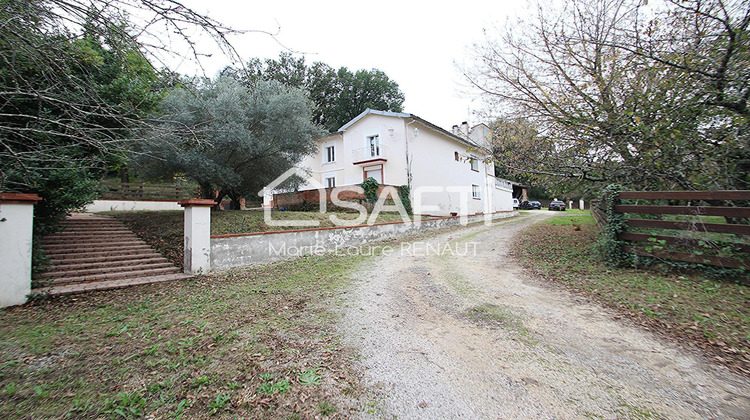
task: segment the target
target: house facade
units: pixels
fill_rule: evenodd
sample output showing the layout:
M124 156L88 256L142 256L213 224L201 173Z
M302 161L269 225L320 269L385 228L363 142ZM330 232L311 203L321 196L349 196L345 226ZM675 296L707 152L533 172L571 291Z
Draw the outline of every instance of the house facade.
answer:
M357 185L370 176L381 184L395 186L410 185L412 205L415 213L426 215L475 214L512 210L512 185L509 181L494 177L494 165L489 161L490 153L487 141L491 130L483 123L471 128L465 123L449 132L412 114L380 111L368 109L335 132L318 141L318 152L302 161L299 166L308 172L313 180L328 189L336 187ZM316 185L303 185L299 191L315 189Z

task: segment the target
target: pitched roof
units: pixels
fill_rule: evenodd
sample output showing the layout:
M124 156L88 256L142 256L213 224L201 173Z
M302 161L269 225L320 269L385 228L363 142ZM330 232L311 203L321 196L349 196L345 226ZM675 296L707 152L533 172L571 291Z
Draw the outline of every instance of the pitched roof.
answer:
M475 149L485 149L471 140L463 137L458 136L440 127L413 114L407 113L402 113L374 110L369 108L341 127L337 133L331 133L331 135L345 131L357 122L369 114L385 116L411 119L451 139Z

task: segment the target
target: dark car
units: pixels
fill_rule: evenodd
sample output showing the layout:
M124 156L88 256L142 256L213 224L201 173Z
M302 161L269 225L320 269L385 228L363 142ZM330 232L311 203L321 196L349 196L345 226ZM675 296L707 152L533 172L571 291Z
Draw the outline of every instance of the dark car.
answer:
M519 208L525 210L532 210L536 209L540 210L542 206L540 202L538 201L525 201L520 204Z
M549 205L548 210L553 210L564 211L566 210L566 206L564 202L559 200L553 200Z

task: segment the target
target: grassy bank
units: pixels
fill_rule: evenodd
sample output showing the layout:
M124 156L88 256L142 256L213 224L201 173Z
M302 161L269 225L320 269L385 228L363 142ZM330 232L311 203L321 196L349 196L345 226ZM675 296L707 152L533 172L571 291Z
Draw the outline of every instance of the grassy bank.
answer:
M680 274L667 274L646 270L608 267L599 262L595 250L597 228L591 216L585 215L564 214L532 227L517 237L514 245L515 253L525 267L537 274L540 279L558 284L577 293L586 295L653 331L678 342L699 348L716 361L750 375L750 288L732 281L724 281L698 273Z
M209 418L281 418L346 417L354 409L352 399L359 391L358 376L348 370L349 351L341 347L331 326L334 315L325 307L349 281L348 275L357 258L326 255L200 277L191 281L145 286L60 299L38 305L12 308L0 312L0 418Z

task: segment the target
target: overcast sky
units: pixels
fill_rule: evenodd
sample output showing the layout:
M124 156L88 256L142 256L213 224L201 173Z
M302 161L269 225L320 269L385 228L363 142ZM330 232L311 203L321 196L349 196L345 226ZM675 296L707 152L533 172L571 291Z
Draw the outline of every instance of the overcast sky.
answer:
M470 45L483 39L482 29L502 25L508 16L514 16L525 8L525 1L499 0L467 0L454 2L450 7L434 1L379 1L375 2L287 0L262 1L236 0L185 0L184 4L236 29L254 29L277 33L276 40L263 34L247 34L232 40L244 61L252 57L274 58L287 49L305 57L307 63L322 61L335 68L344 66L352 70L378 68L398 83L406 98L404 109L446 129L467 120L471 123L481 122L471 111L481 108L480 100L466 94L463 80L458 68L468 61ZM228 63L228 59L220 54L202 61L207 75L213 76ZM184 62L174 69L182 73L195 74L197 69L192 63Z

